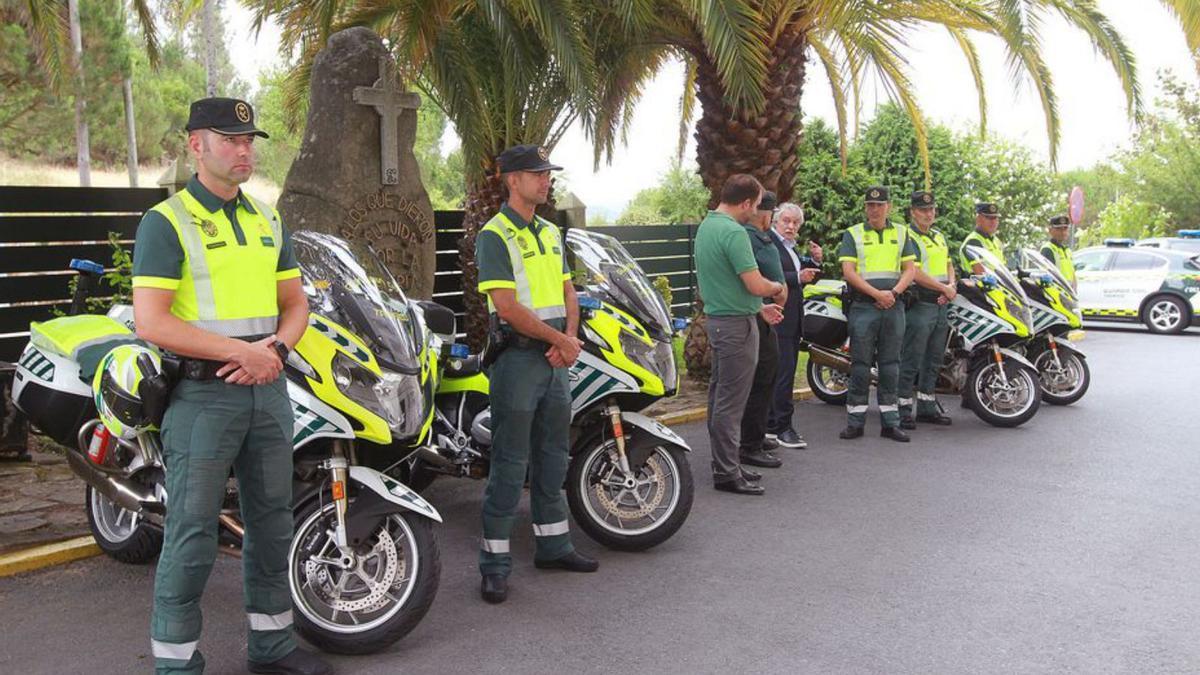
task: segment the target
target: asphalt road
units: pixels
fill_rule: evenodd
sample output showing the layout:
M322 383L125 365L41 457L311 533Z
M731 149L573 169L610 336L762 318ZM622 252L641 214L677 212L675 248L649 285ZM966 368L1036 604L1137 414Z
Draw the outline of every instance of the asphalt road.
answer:
M874 412L864 440L838 441L844 412L812 400L799 406L797 423L813 447L787 453L784 468L768 472L763 499L715 493L707 480L708 450L703 423L680 428L693 447L698 491L690 519L672 540L643 554L609 552L577 533L577 546L603 561L596 575L535 571L527 514L513 543L517 560L509 603L493 607L479 601L475 552L481 483L447 481L432 487L428 495L448 521L438 529L443 562L440 592L428 616L410 635L380 655L332 658L340 673L567 673L571 672L762 673L1200 673L1200 455L1197 451L1200 330L1165 338L1132 328L1091 330L1085 343L1094 377L1090 394L1072 408L1044 408L1032 422L1014 431L988 427L951 402L953 428L919 429L909 446L879 439ZM0 673L128 673L150 671L148 629L153 567L130 567L100 558L0 581ZM201 644L212 673L241 673L245 652L239 560L220 557L204 601L205 631Z

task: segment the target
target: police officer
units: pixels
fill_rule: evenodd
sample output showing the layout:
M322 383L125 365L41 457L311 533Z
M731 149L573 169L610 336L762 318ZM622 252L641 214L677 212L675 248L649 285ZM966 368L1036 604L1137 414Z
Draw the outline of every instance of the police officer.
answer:
M1059 269L1065 279L1071 284L1073 289L1076 285L1075 269L1069 245L1070 231L1070 219L1066 216L1059 215L1049 219L1048 228L1050 239L1041 248L1041 253Z
M900 352L905 330L905 310L900 298L913 279L916 248L906 227L897 226L888 220L890 205L888 187L874 186L866 190L866 224L855 225L844 232L838 252L844 278L852 292L848 321L852 365L847 402L848 424L840 434L841 439L854 439L863 436L869 395L871 366L878 363L878 382L877 397L882 419L881 436L908 443L909 437L899 426L897 399Z
M517 506L528 471L535 542L535 566L541 569L563 569L576 572L595 572L599 563L574 551L569 535L567 508L562 489L568 465L571 400L567 368L577 360L583 342L576 338L580 311L557 227L533 213L549 197L550 171L562 168L550 163L545 149L534 145L519 145L502 151L496 162L509 194L506 202L477 235L478 290L487 294L489 310L501 324L505 347L489 370L493 441L489 476L482 511L482 536L479 560L482 599L495 604L507 598L507 578L511 571L510 536Z
M960 265L964 274L983 274L983 269L980 265L977 257L968 254L967 247L972 246L981 248L991 253L1003 265L1005 261L1003 245L997 234L1000 214L996 203L980 202L975 205L976 223L975 229L966 237L960 246L959 257Z
M219 515L231 466L236 476L245 530L243 561L245 604L249 625L247 669L256 673L329 673L329 665L297 647L292 631L292 604L288 580L288 551L292 534L292 412L282 372L284 360L307 326L308 308L290 238L274 208L240 190L255 168L255 136L268 137L254 125L254 112L246 101L210 97L190 104L188 147L196 163L196 173L184 189L147 211L137 229L133 267L133 302L138 336L184 359L161 429L169 504L162 551L157 565L151 626L152 648L158 673L201 673L205 662L197 646L201 631L201 596L216 555Z
M945 237L933 225L936 215L936 204L933 194L927 191L915 191L910 196L912 225L908 234L916 245L918 256L915 266L915 301L907 307L905 318L906 326L902 351L898 398L902 429L914 429L917 421L940 425L951 425L952 419L941 412L937 404L935 389L938 373L949 334L948 305L956 296L954 271ZM916 417L913 416L914 387L916 391Z

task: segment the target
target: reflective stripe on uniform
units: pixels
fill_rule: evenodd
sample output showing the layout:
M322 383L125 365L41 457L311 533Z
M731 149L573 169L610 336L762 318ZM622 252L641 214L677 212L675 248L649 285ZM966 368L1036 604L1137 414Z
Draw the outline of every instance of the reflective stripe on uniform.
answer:
M880 405L879 409L881 413L896 412L898 411L898 405Z
M882 234L890 230L896 232L896 242L881 241L880 246L895 246L896 255L894 261L890 259L868 259L865 241L866 226L862 224L856 225L847 229L855 245L856 253L856 270L861 277L866 280L878 280L895 281L900 279L905 245L907 240L906 227L898 227L889 222L880 235L886 239L886 235Z
M256 613L248 613L248 618L251 630L258 631L267 631L282 630L290 627L293 622L293 614L291 609L284 612L272 615Z
M510 542L506 539L502 540L486 539L481 539L481 549L486 552L498 554L508 554L510 551Z
M919 228L913 227L914 240L919 254L918 262L926 274L937 281L944 283L950 280L947 271L949 256L949 250L943 235L932 228L928 234L921 233Z
M921 401L936 401L936 396L932 394L917 392L917 399Z
M207 331L230 337L238 337L274 334L278 325L278 316L271 317L264 317L237 319L213 319L189 321L190 324Z
M181 196L182 192L177 192L164 202L175 216L176 227L191 270L190 276L196 297L198 320L212 320L217 317L217 313L210 271L207 264L204 245L201 240L198 228L189 226L193 219Z
M199 641L195 641L184 643L169 643L156 640L152 640L152 653L155 658L189 661L195 652Z
M564 535L569 532L569 525L567 520L563 520L555 523L545 524L533 524L533 528L535 536L542 537Z
M513 277L513 285L518 303L535 313L541 319L566 318L565 296L563 291L562 254L562 241L555 226L535 216L534 221L523 231L519 231L507 216L501 211L481 229L498 234L504 242L511 262ZM488 298L489 312L495 312L494 304L489 293ZM535 222L539 228L535 234L533 228ZM525 264L528 256L530 264Z
M866 413L870 407L868 405L847 405L847 412L851 414Z
M914 400L911 398L898 398L898 405L903 406L909 406L913 405Z

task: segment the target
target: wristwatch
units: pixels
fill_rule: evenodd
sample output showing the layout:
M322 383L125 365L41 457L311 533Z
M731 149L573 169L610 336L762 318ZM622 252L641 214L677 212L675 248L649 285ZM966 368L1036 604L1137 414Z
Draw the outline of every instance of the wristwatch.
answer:
M286 363L290 351L286 344L277 338L271 345L278 355L281 361Z

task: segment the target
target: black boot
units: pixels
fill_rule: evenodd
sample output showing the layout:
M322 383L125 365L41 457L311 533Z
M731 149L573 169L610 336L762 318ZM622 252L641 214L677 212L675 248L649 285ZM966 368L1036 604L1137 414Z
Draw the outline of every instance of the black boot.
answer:
M910 438L906 432L899 428L895 427L884 427L881 431L881 436L899 442L905 443L910 442Z
M333 671L332 667L326 662L310 652L297 648L284 657L272 662L264 663L247 660L247 669L253 673L262 673L282 675L330 675Z
M495 574L483 575L481 583L481 597L487 602L493 604L498 604L502 603L506 600L508 591L507 580L503 575Z
M915 420L920 422L943 426L947 426L952 425L952 418L940 413L926 413L924 414L918 414Z
M844 440L848 440L860 438L864 435L864 427L858 426L848 426L840 432L839 437Z
M559 558L551 560L539 560L535 559L535 566L539 569L562 569L566 571L588 573L597 571L599 566L598 561L582 555L575 551L573 551Z
M901 417L900 422L900 428L908 430L916 429L916 421L913 417L905 415Z

